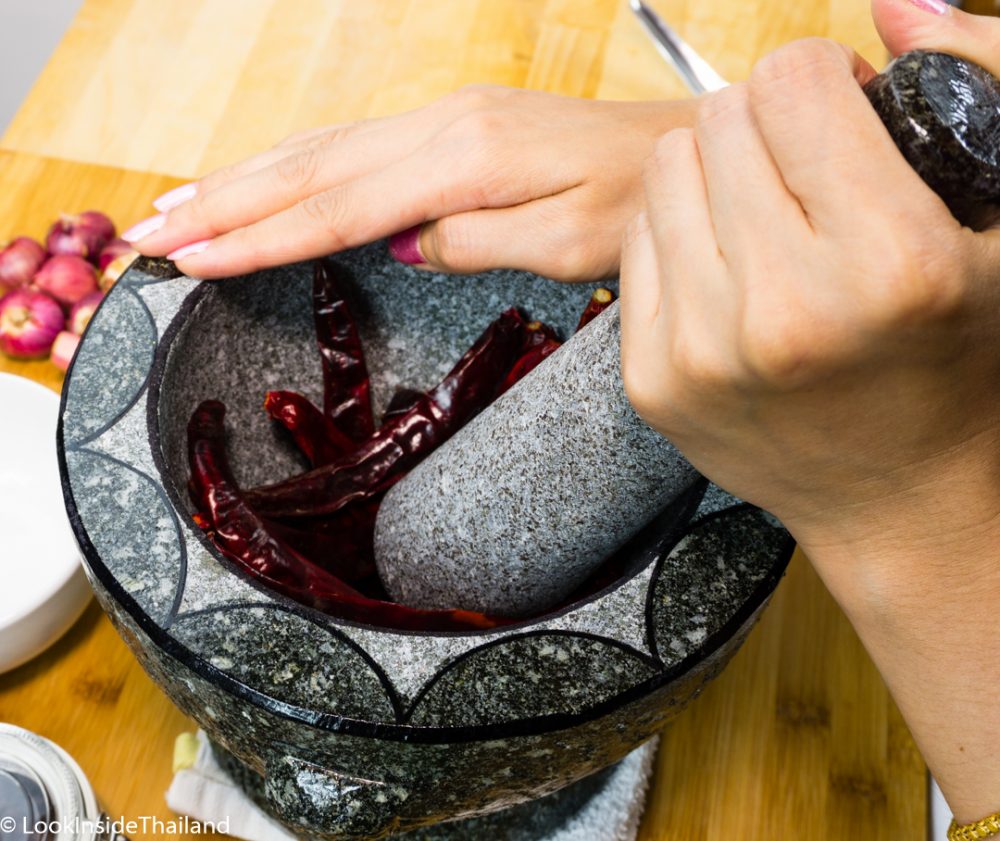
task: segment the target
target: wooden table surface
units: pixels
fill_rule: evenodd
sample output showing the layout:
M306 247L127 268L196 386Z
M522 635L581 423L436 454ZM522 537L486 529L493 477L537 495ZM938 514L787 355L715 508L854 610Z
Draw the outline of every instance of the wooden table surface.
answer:
M151 198L185 179L264 147L297 129L411 108L467 82L498 82L575 95L627 99L683 96L683 88L655 52L620 0L88 0L0 143L0 240L22 233L40 236L57 212L101 207L124 226L149 214ZM797 555L770 608L730 667L665 733L640 837L644 841L819 839L915 839L923 837L926 807L924 766L888 693L853 631L804 559ZM95 603L69 633L42 657L0 678L0 718L32 729L59 742L79 760L112 815L170 817L164 801L175 735L192 726L142 672ZM757 57L796 36L825 35L851 43L877 66L884 58L863 0L793 3L786 0L658 0L653 4L730 79L744 78ZM59 388L61 379L49 363L19 364L0 358L0 367Z

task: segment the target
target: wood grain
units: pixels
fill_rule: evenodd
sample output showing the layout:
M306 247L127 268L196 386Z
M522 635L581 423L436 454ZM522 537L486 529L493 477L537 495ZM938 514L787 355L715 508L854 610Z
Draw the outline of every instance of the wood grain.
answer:
M682 83L662 61L623 0L181 0L88 0L1 141L2 148L191 178L260 150L299 129L380 116L416 107L466 83L490 82L587 97L633 99L687 96ZM756 58L787 41L811 35L830 36L851 44L877 66L885 57L869 17L867 0L825 0L803 4L778 0L718 0L706 4L685 0L654 0L653 4L729 79L744 79Z
M989 15L1000 15L1000 0L966 0L963 4L963 8L968 11L976 14Z
M640 841L685 841L707 837L762 841L797 837L800 828L810 826L809 838L833 841L857 837L882 841L919 838L925 812L924 767L875 669L848 624L804 559L797 556L763 619L725 673L665 732ZM30 728L62 744L82 763L107 808L115 815L171 817L162 798L169 781L172 744L177 734L192 727L142 671L94 603L66 637L42 657L0 678L0 719ZM123 224L145 215L150 199L178 182L166 177L0 151L0 164L5 190L0 192L0 238L20 233L41 236L57 212L99 207ZM58 389L61 378L49 362L15 364L0 357L0 369L25 375Z

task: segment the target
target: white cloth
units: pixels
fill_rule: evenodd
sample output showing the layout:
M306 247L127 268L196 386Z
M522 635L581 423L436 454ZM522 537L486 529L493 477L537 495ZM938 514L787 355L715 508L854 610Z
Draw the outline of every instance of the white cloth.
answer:
M228 818L228 831L232 836L250 841L301 841L257 806L218 764L203 730L197 732L198 747L195 762L191 767L178 769L166 794L167 805L175 812L205 823L217 824Z
M510 810L512 829L508 837L513 841L635 841L645 802L657 741L653 740L632 753L610 772L603 785L570 816L544 835L530 834L531 830L518 828L518 814L524 815L533 805L528 803ZM177 771L166 794L167 805L175 812L202 822L217 824L227 818L229 834L247 841L301 841L260 809L225 772L216 761L204 731L197 731L198 747L194 765ZM463 823L440 825L449 841L465 837L461 829ZM475 820L466 822L469 826L468 841L482 841L482 835L474 830ZM415 839L432 841L434 829L413 833ZM484 820L496 821L499 815Z

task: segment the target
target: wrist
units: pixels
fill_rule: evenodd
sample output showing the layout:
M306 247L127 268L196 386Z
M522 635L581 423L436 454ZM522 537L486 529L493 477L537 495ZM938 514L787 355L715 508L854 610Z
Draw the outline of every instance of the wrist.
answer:
M996 447L991 439L974 447L974 442L907 468L866 493L854 489L849 499L784 516L785 524L811 559L843 607L861 620L870 615L874 621L884 614L902 619L911 614L913 622L930 621L937 614L965 608L964 601L974 593L1000 589L1000 479L994 469Z

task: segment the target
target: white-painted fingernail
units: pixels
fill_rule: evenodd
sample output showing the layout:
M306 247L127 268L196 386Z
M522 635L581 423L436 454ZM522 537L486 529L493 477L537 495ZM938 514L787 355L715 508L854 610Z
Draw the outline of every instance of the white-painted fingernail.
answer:
M153 206L158 210L162 212L166 212L192 199L197 193L197 185L194 181L177 187L165 193L153 201Z
M167 259L173 261L179 260L205 251L209 246L212 240L202 240L181 247L167 254Z
M143 220L137 223L121 234L121 238L130 243L135 243L141 240L162 228L166 222L166 214L160 213L156 215Z

